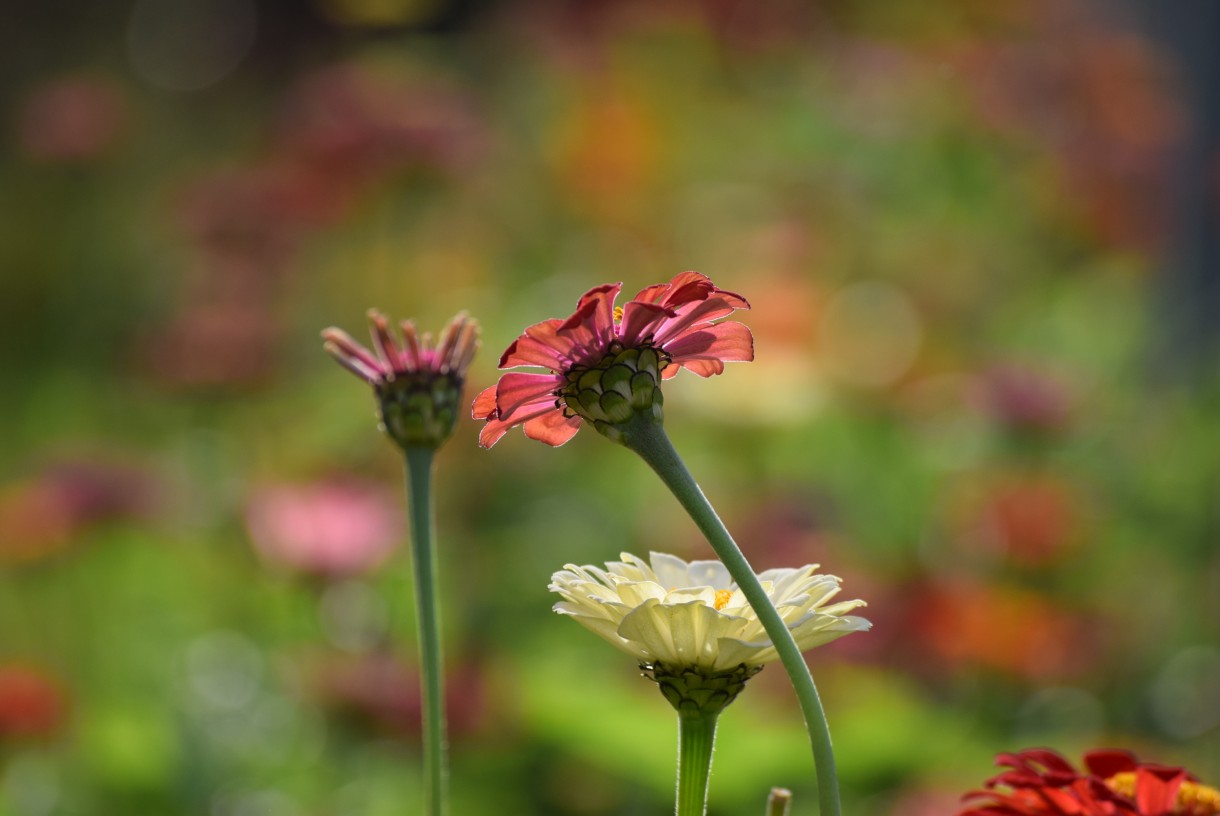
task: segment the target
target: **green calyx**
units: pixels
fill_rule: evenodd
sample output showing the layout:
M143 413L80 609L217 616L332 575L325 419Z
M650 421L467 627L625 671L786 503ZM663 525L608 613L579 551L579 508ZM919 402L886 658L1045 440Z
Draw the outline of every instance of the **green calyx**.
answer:
M591 423L598 432L617 442L623 440L623 427L639 415L658 422L663 418L663 395L659 386L662 371L668 362L663 352L649 346L637 348L614 349L595 365L577 367L568 372L566 384L560 389L559 396L567 410Z
M737 696L744 688L747 681L760 671L762 667L743 664L723 672L713 672L693 666L671 667L655 662L644 662L639 665L646 677L657 683L661 692L679 714L685 716L718 716Z
M401 448L418 447L439 447L452 434L459 411L463 382L451 375L428 372L402 374L394 379L379 384L376 389L383 431Z

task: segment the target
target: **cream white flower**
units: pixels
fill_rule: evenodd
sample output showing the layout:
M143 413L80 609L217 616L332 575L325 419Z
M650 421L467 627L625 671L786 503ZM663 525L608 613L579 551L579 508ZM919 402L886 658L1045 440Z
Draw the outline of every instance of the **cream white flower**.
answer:
M669 668L692 667L711 673L729 671L742 664L755 667L777 660L779 656L756 615L720 561L685 561L671 554L652 552L649 563L624 552L620 562L607 562L605 570L594 566L569 565L554 574L549 588L565 599L554 606L556 612L573 617L577 622L643 663L658 663ZM851 632L869 630L870 621L846 613L866 604L860 600L827 603L840 591L840 578L816 573L817 564L794 569L773 569L757 574L763 586L802 651L822 645Z

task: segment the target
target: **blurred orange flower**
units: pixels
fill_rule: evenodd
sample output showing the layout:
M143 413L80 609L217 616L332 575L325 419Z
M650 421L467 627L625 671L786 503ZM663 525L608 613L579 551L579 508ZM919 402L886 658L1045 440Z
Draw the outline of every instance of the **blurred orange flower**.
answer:
M959 665L972 664L1026 678L1059 677L1079 669L1082 662L1089 660L1092 652L1083 620L1056 605L1048 598L1032 591L1010 586L958 582L932 584L924 588L912 604L909 622L910 631L937 660Z

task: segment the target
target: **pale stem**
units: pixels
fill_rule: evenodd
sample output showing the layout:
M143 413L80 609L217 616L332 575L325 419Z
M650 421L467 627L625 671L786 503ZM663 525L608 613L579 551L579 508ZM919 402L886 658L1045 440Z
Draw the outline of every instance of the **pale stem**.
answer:
M624 431L623 444L640 455L660 477L694 521L745 596L777 651L793 686L803 714L815 762L821 816L840 816L838 784L829 727L813 678L793 637L742 552L685 466L660 423L637 414Z
M447 769L442 667L432 498L431 491L435 450L429 447L413 446L405 449L412 538L411 545L416 587L418 637L422 679L421 685L422 727L425 781L424 789L425 813L431 816L443 816L447 809L446 779Z
M707 796L717 722L717 714L695 713L679 713L679 747L676 803L675 816L706 816Z
M790 803L792 798L792 792L786 789L776 787L771 789L768 799L766 816L788 816Z

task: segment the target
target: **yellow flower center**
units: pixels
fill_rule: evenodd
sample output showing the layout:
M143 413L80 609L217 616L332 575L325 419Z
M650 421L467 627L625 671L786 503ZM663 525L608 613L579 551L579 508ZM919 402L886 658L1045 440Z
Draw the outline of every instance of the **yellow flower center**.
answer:
M716 590L713 607L718 611L723 610L728 604L733 594L731 590Z
M1220 816L1220 790L1186 780L1179 788L1173 813L1182 816ZM1135 797L1136 777L1135 772L1122 772L1105 780L1105 784L1112 790L1121 795L1131 798Z
M623 307L616 305L613 309L613 319L615 323L621 323L623 316Z

